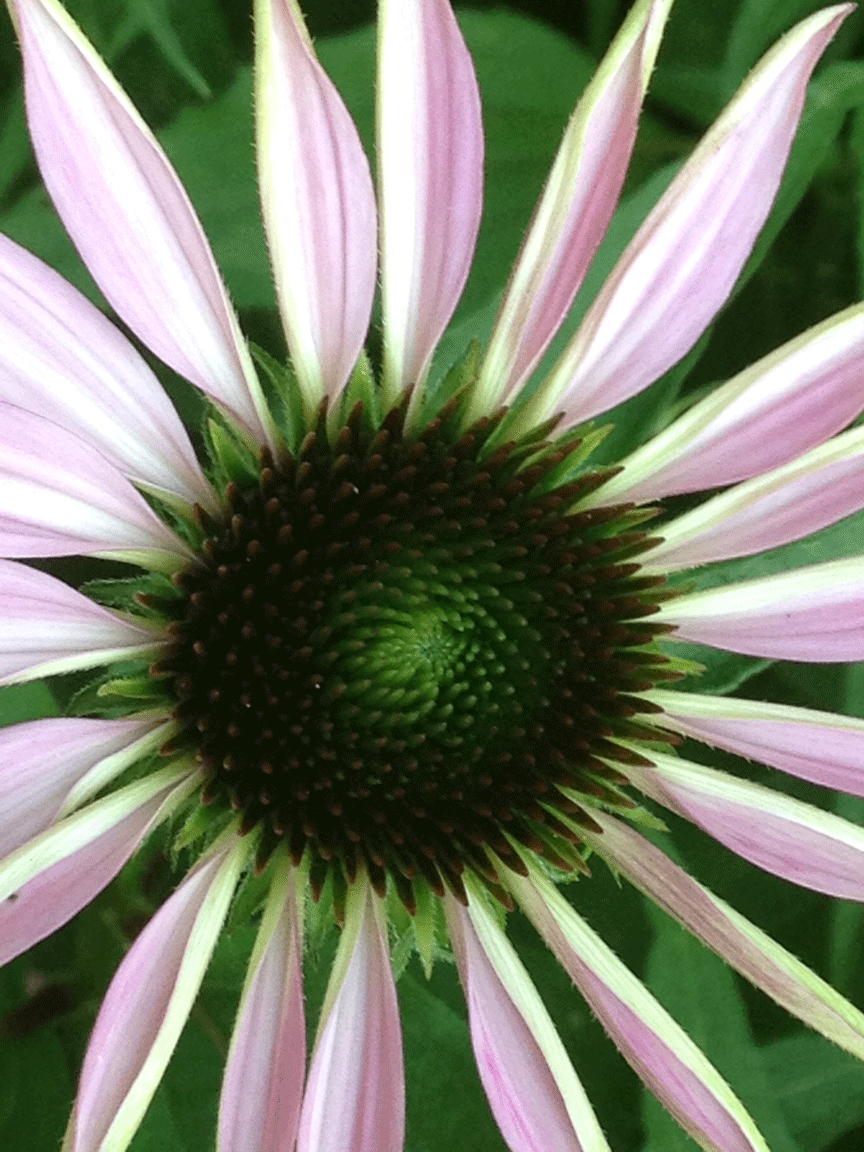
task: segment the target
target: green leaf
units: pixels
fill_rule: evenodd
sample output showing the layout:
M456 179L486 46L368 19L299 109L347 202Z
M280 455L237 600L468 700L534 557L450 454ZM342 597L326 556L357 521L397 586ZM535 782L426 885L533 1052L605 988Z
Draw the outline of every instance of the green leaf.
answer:
M43 717L59 715L59 708L51 692L44 681L37 680L21 685L17 685L0 688L0 726Z
M418 980L408 971L400 978L399 993L406 1060L407 1100L407 1133L406 1152L440 1152L444 1149L458 1149L462 1152L505 1152L506 1147L493 1120L481 1086L472 1055L467 1023L430 990L431 985Z
M785 1118L788 1129L807 1152L822 1152L830 1147L837 1138L864 1123L864 1069L859 1061L820 1036L805 1034L778 1040L762 1049L762 1061L775 1099Z
M58 1146L67 1122L69 1102L73 1093L73 1085L63 1048L54 1028L44 1027L32 1033L0 1041L0 1147L18 1152L45 1152Z

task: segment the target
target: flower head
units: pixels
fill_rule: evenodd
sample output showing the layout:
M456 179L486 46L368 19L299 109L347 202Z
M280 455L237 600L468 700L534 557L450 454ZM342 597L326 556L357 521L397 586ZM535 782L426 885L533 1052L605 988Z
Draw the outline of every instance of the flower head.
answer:
M615 467L594 462L604 433L587 422L651 384L687 353L729 295L774 199L814 67L851 5L830 7L797 25L761 61L639 229L570 341L541 380L535 373L570 307L616 206L670 0L637 2L571 118L490 335L437 380L430 364L468 276L481 211L482 133L474 68L447 0L380 0L377 193L353 123L318 61L295 0L256 2L257 151L263 213L290 364L247 346L190 202L156 141L57 0L10 0L23 51L29 125L46 186L90 273L129 330L208 399L202 446L196 450L144 359L101 314L32 255L0 239L0 315L6 331L0 377L0 669L4 684L99 667L70 714L1 730L0 956L9 960L65 922L114 877L157 823L169 821L174 848L197 852L192 870L136 939L108 991L94 1029L64 1147L69 1152L120 1152L133 1137L175 1046L238 888L261 918L227 1059L218 1124L218 1152L282 1149L397 1152L404 1139L402 1048L389 938L398 929L427 967L451 947L465 991L477 1066L502 1136L514 1151L609 1147L546 1009L501 925L505 910L523 909L641 1078L704 1149L766 1149L749 1114L709 1062L558 890L596 856L634 883L782 1006L849 1051L864 1057L864 1017L805 966L680 869L638 829L659 826L639 795L683 816L756 865L817 891L863 900L864 833L834 815L688 760L675 749L688 736L826 786L864 795L864 724L846 717L679 690L698 671L680 642L798 661L858 660L864 650L861 557L740 582L689 581L692 570L794 541L864 507L864 436L847 426L863 408L864 308L838 314L709 393ZM329 917L342 931L307 1069L302 975L304 933ZM81 592L19 560L75 554L136 566L133 578L92 580ZM383 353L374 363L364 350L380 268ZM721 488L682 515L664 515L658 500Z

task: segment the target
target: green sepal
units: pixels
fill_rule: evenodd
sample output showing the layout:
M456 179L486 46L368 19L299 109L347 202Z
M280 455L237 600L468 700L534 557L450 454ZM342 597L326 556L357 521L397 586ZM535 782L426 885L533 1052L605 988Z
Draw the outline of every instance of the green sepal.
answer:
M481 358L481 347L477 338L472 338L463 354L448 370L434 391L427 391L423 398L417 426L422 427L431 422L445 405L460 392L467 392L475 383L479 374Z
M90 580L81 585L80 591L89 598L104 606L132 614L139 614L150 619L161 619L163 615L156 607L145 602L149 600L169 603L182 600L185 594L164 573L147 572L132 578Z
M380 387L367 354L363 349L343 393L330 408L327 420L328 438L333 442L358 402L362 404L361 428L368 436L373 436L380 427L382 419Z
M304 407L302 394L294 372L289 365L282 364L254 343L249 343L253 358L263 374L262 387L272 416L290 452L296 455L304 437L309 430L309 424Z
M219 487L224 487L227 483L232 481L242 488L257 482L260 471L258 464L249 448L235 435L227 424L220 421L211 413L204 422L204 440L215 471L216 470Z
M73 716L96 716L109 719L118 719L142 710L142 699L168 710L170 702L159 682L149 676L148 665L144 660L115 662L73 695L67 707L67 714ZM114 686L125 684L139 684L143 687L146 682L150 688L146 695L136 695L121 691L117 692Z
M277 854L272 853L264 869L259 873L252 869L248 870L240 880L227 920L224 931L229 935L250 922L262 909L266 901L273 880L274 864Z
M97 690L97 696L101 697L110 696L117 696L137 700L163 699L162 693L157 690L152 678L148 675L136 677L107 680L101 684Z

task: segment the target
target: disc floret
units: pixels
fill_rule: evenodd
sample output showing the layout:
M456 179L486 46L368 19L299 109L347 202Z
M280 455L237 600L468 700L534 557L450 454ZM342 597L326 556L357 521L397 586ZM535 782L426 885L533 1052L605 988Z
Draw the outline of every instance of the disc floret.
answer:
M640 735L635 716L650 707L636 695L669 674L653 641L664 628L647 620L665 594L657 577L640 576L636 557L649 541L633 507L591 508L590 493L609 473L580 464L579 438L504 440L499 431L504 412L462 431L455 400L415 436L406 432L405 404L371 427L359 402L335 431L323 412L294 454L263 451L257 481L227 484L225 518L210 526L198 562L176 578L184 598L174 607L173 643L157 672L167 678L182 736L208 773L205 797L240 811L244 829L260 828L263 859L283 840L297 863L308 851L320 876L337 869L349 883L362 866L382 892L390 876L410 909L417 876L443 895L445 883L459 894L466 865L496 883L485 848L519 869L515 841L566 864L579 820L589 820L573 793L625 804L614 783L626 779L606 763L626 755L609 737Z

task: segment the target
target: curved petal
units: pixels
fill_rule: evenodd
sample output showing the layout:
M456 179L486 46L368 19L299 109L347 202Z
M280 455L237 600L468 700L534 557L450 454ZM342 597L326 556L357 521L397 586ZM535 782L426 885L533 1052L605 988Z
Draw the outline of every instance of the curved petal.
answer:
M592 809L592 816L603 830L597 834L586 830L585 838L606 860L651 899L755 985L799 1019L857 1057L864 1060L864 1014L776 942L692 878L630 826L601 811Z
M853 558L814 565L774 575L684 595L663 605L651 620L673 624L677 631L670 636L750 655L781 659L822 662L852 661L864 659L864 558Z
M841 818L762 786L694 763L652 752L653 768L626 768L631 782L648 796L693 822L731 850L765 870L804 887L847 899L864 901L864 831Z
M79 29L56 0L11 0L24 58L26 103L31 137L45 184L64 224L90 272L114 310L157 356L234 414L260 440L270 423L254 369L204 233L183 187L157 141Z
M864 796L864 719L742 698L705 696L696 693L655 690L644 695L664 710L652 716L652 722L707 744L773 767L790 774L845 793Z
M140 741L157 727L158 722L90 719L84 718L49 718L16 724L0 730L0 856L5 856L45 829L57 818L74 786L95 769L108 763L108 768L99 775L106 784L142 753Z
M219 1112L218 1152L282 1152L295 1146L305 1074L306 1043L302 983L302 924L299 912L296 873L285 860L279 866L267 900L257 940L250 962L231 1042L222 1089Z
M383 0L379 6L378 35L377 130L381 232L384 357L383 384L385 405L396 400L406 386L423 384L435 346L457 303L471 265L482 207L483 141L480 102L472 61L447 0Z
M534 869L529 879L509 873L507 883L522 908L567 971L628 1062L667 1109L701 1147L726 1152L768 1152L768 1148L740 1101L706 1058L641 983L581 919L545 875Z
M493 1114L509 1148L516 1152L610 1152L608 1144L552 1022L528 974L505 935L482 905L482 897L473 893L467 912L451 896L445 904L448 927L468 1006L473 1049L478 1068Z
M376 277L376 211L369 167L355 127L343 101L318 62L296 0L256 0L256 113L258 163L262 205L281 314L293 365L309 411L314 412L325 394L333 398L342 389L358 358L368 329Z
M404 1137L404 1082L401 1032L395 986L379 911L368 883L361 881L347 892L345 925L327 991L301 1113L297 1152L402 1152Z
M38 557L83 554L110 556L150 568L173 572L192 557L187 547L161 521L123 475L88 444L51 421L9 404L0 403L0 554L13 557Z
M0 559L0 684L8 684L93 666L152 651L161 638L117 616L50 575L17 563Z
M644 568L667 572L760 552L800 539L864 508L864 429L856 426L786 465L727 490L659 528L664 540L647 554Z
M548 411L564 409L566 427L613 407L657 379L688 352L729 295L775 198L800 116L810 74L835 31L852 9L848 4L825 9L798 24L763 57L640 228L616 266L542 389Z
M474 393L477 415L511 401L545 351L571 305L614 212L630 161L644 95L651 75L672 0L643 0L634 6L572 114L563 139L503 299Z
M248 851L247 844L235 838L227 846L200 863L152 918L133 944L109 986L91 1035L73 1114L72 1152L90 1152L98 1148L125 1149L135 1133L168 1062L193 1003L219 934Z
M199 465L183 425L154 374L130 342L86 298L38 258L0 234L0 399L58 422L89 443L133 481L170 494L188 504L194 501L213 510L216 506L214 495Z
M102 890L134 854L148 833L188 795L197 776L167 769L123 789L64 820L29 841L0 863L0 964L5 964L63 925Z
M856 304L801 334L707 394L670 425L623 461L622 470L597 492L597 502L607 504L627 500L646 502L671 495L724 486L779 467L844 429L864 408L862 369L864 362L864 304Z

